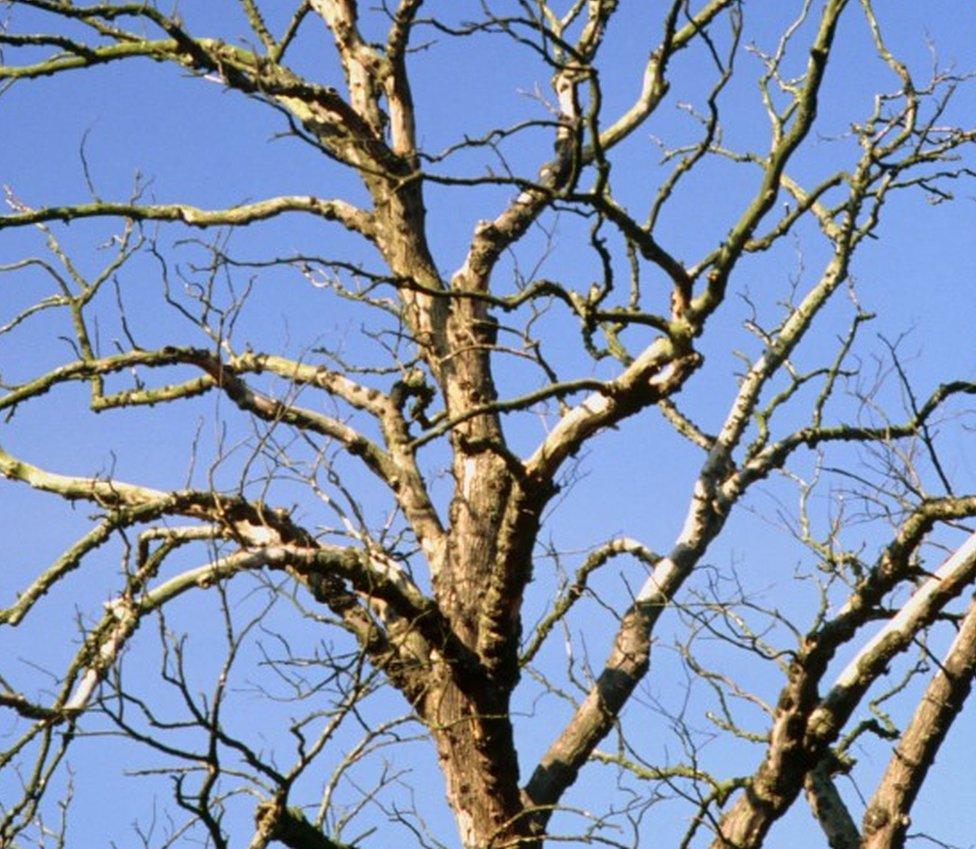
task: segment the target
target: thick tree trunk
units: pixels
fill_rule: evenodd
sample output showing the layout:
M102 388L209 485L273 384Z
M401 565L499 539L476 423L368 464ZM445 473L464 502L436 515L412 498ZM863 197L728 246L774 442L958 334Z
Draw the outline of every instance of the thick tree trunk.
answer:
M435 739L441 768L445 777L447 797L456 817L464 849L482 849L511 845L521 845L529 824L521 814L518 764L508 712L508 694L475 694L461 690L449 675L430 689L422 709L425 720Z
M448 800L455 814L464 849L485 849L492 846L523 845L530 824L521 809L518 762L509 715L509 697L516 683L521 589L528 574L539 509L518 510L523 500L512 458L508 453L497 414L488 412L462 420L451 431L454 490L449 509L449 526L443 551L427 551L437 604L466 655L463 663L448 657L432 656L432 676L416 706L434 738L445 779ZM383 220L379 247L394 273L407 281L401 292L406 320L442 393L445 415L451 418L493 402L497 398L489 364L497 326L482 301L451 295L434 267L424 237L424 207L419 188L390 188L377 181L372 188L377 209Z

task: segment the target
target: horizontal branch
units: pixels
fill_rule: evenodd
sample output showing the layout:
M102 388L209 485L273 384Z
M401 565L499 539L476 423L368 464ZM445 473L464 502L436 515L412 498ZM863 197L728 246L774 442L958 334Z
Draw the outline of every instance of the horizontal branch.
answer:
M0 216L0 229L24 226L52 221L69 222L86 218L121 217L133 220L175 222L201 228L224 225L244 226L289 212L302 212L315 215L325 220L338 222L348 229L371 239L375 238L375 230L371 214L345 201L323 199L312 196L282 196L220 209L207 210L184 204L152 204L118 203L98 201L86 204L56 206L24 210L13 214Z
M251 530L261 529L286 543L312 544L313 539L305 530L292 522L287 512L249 501L241 497L217 492L187 489L165 491L124 482L113 478L73 476L50 472L13 456L0 445L0 476L23 483L37 490L57 495L69 501L85 501L110 510L134 509L157 515L178 515L203 520L230 529L234 534L246 536Z
M370 556L362 550L309 545L312 539L273 509L255 506L246 501L213 493L188 490L166 492L110 479L74 477L51 473L13 457L0 447L0 475L67 498L88 500L110 508L134 510L138 518L168 514L186 515L232 525L235 537L244 542L277 539L284 546L296 542L305 542L302 547L265 547L261 549L266 564L286 564L303 573L325 569L350 582L358 592L388 602L401 617L430 623L440 617L436 605L419 591L402 572L391 572L392 565L385 563L376 566ZM181 575L154 591L164 598L170 590L197 581L204 573ZM102 540L103 533L86 536L79 545L90 547ZM438 631L438 645L446 641L445 633ZM147 594L146 599L150 603L155 596ZM73 561L73 549L66 557ZM66 566L61 564L59 575Z
M137 57L148 58L158 61L169 59L178 53L179 44L175 39L147 40L141 39L94 47L63 38L40 35L18 36L0 33L0 44L5 43L14 46L57 46L67 52L32 64L20 66L0 65L0 79L29 79L49 76L66 71L81 69Z
M552 398L560 398L586 390L595 390L598 394L606 387L604 382L594 378L582 378L575 380L555 383L514 398L500 400L470 407L462 413L442 421L412 441L411 447L418 448L449 432L459 425L476 417L492 413L502 413L525 410L533 405Z
M919 408L915 414L906 422L875 427L850 424L843 424L827 427L812 426L801 428L784 438L769 445L743 465L740 475L741 482L746 483L763 477L782 466L793 452L800 447L814 448L823 444L842 442L888 442L917 435L946 400L957 395L976 395L976 383L969 381L952 381L939 386Z
M195 37L188 32L178 15L168 16L147 4L109 5L81 8L31 0L32 4L61 17L74 18L94 30L100 42L94 46L72 39L44 34L10 35L5 38L12 46L46 45L59 47L61 52L33 64L20 66L0 65L0 79L21 79L41 77L139 57L159 62L170 62L197 73L213 74L229 87L269 102L298 119L332 155L357 168L384 173L404 170L402 161L393 155L376 129L339 95L335 87L312 84L279 62L286 44L275 45L263 56L244 47L213 38ZM103 23L122 16L141 18L159 28L168 38L149 40L143 31L129 31ZM113 43L103 44L105 38L114 39Z
M415 459L416 445L412 443L400 408L392 396L361 384L334 370L274 355L251 352L221 358L212 351L198 348L167 346L154 351L136 350L96 359L84 359L63 365L19 386L0 397L0 410L13 410L27 399L41 396L60 383L88 379L137 367L159 368L177 365L192 365L206 372L203 377L161 387L126 390L111 395L93 394L92 407L97 411L125 406L151 405L188 398L220 388L242 409L272 423L279 421L333 438L345 445L350 454L357 456L392 490L428 555L433 556L441 549L444 530ZM239 374L271 372L295 385L314 386L378 418L389 450L385 450L343 421L251 390Z

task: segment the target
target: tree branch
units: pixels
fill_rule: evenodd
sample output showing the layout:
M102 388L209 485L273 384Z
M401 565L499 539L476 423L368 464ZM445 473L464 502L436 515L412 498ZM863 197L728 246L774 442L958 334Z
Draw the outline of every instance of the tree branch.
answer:
M902 735L865 813L863 849L898 849L903 846L913 804L934 760L954 721L960 714L971 689L976 667L976 599L970 604L948 653L929 684L911 720Z
M858 849L861 845L859 831L833 780L831 769L833 759L828 757L821 760L813 769L808 772L804 783L807 799L814 817L821 827L827 839L830 849Z
M109 217L122 217L138 221L149 220L175 222L202 228L223 225L244 226L288 212L307 212L328 221L335 221L371 240L376 237L371 214L344 201L338 200L325 200L311 196L283 196L218 210L206 210L183 204L154 205L102 202L31 209L0 217L0 229L25 226L55 220L66 222L88 218Z

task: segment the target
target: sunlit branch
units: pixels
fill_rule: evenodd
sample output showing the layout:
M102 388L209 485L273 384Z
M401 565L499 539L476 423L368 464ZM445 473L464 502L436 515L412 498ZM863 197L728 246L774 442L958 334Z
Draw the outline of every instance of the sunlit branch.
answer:
M893 849L903 845L906 832L911 822L910 815L914 801L954 720L958 717L970 691L976 664L976 602L971 602L950 648L925 691L912 718L901 737L865 813L863 829L865 849Z
M319 199L311 196L284 196L223 209L207 210L182 204L159 205L145 205L124 203L96 202L86 204L29 209L0 217L0 229L54 221L68 222L88 218L121 217L139 221L158 221L175 222L202 228L222 225L243 226L272 218L287 212L307 212L328 221L337 221L349 229L373 239L374 232L370 214L344 201Z
M418 537L431 552L437 550L443 532L413 455L414 448L401 413L392 399L377 390L368 388L333 370L280 357L249 352L222 359L203 349L169 347L155 351L133 351L97 359L77 361L63 366L11 390L0 398L0 410L14 410L26 400L44 394L62 382L87 379L140 366L154 368L182 364L195 366L205 371L206 376L181 383L148 389L124 390L111 395L95 394L92 407L97 410L140 405L152 405L189 398L214 389L221 389L242 409L272 423L282 422L300 429L322 434L340 441L393 489L415 527ZM238 375L265 371L274 373L296 385L310 385L335 395L356 408L365 410L376 416L383 426L389 447L388 453L342 421L254 391Z

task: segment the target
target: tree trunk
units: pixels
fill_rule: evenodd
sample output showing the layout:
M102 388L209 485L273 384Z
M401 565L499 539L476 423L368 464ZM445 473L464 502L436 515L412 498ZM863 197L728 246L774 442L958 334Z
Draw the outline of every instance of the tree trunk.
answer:
M517 654L520 625L518 613L522 586L527 579L540 508L512 513L519 487L496 412L485 412L457 424L451 432L453 488L445 550L432 557L428 551L435 598L451 630L468 654L464 663L433 656L431 681L416 708L434 737L446 784L447 798L455 814L464 849L486 849L491 846L524 845L530 824L521 809L518 762L509 715L509 699L518 677ZM425 359L442 390L448 418L497 400L489 359L495 340L496 324L482 300L450 296L431 259L424 235L424 204L418 188L389 188L376 184L372 193L384 220L380 248L394 273L418 285L401 289L407 323L426 354Z

